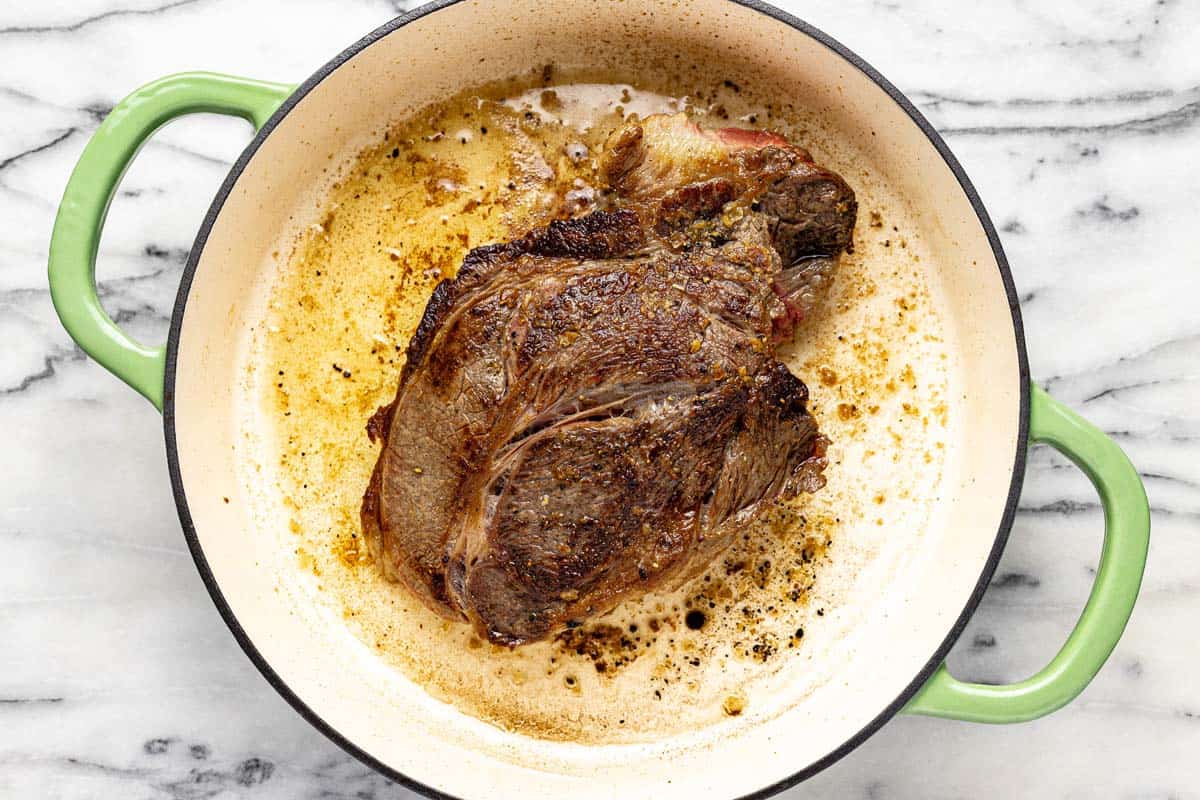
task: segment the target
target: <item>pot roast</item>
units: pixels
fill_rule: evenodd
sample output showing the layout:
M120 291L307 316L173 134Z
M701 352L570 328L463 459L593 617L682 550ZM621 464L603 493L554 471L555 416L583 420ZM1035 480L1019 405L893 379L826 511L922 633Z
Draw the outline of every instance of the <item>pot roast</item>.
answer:
M825 443L806 407L807 387L774 356L775 345L809 314L850 242L856 214L855 194L839 176L815 165L806 151L773 134L737 129L706 131L679 114L628 123L608 140L600 168L607 187L603 207L577 218L557 221L510 242L477 248L468 254L455 278L438 284L410 343L395 399L372 417L367 432L384 443L361 508L364 534L376 564L444 617L467 620L489 641L513 646L545 638L609 610L624 597L676 586L701 571L769 504L822 487Z

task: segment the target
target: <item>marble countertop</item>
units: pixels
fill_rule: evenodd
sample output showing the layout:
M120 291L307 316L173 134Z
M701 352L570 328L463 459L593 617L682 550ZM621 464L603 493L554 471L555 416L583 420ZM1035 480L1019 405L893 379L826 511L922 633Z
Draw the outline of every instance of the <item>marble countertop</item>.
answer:
M1045 3L999 0L982 8L927 0L812 0L785 5L864 56L909 95L946 137L972 177L1001 232L1021 296L1033 376L1116 438L1142 471L1153 508L1154 539L1140 605L1110 662L1074 705L1026 726L992 727L920 718L898 717L859 749L786 797L947 798L1200 798L1200 442L1200 223L1200 4L1171 0L1079 0ZM184 545L169 488L158 416L149 405L84 357L57 324L45 284L46 249L54 214L71 167L105 112L129 90L164 73L197 68L297 82L346 45L403 9L403 1L63 0L4 5L0 22L0 442L0 796L16 798L399 798L411 796L340 751L293 712L248 662L212 606ZM1019 515L997 577L949 661L960 676L989 682L1019 679L1042 665L1062 642L1088 592L1101 540L1102 516L1087 481L1062 458L1040 448L1032 454ZM192 117L159 133L126 177L106 227L98 264L106 307L144 341L163 339L180 272L203 211L248 136L243 123Z

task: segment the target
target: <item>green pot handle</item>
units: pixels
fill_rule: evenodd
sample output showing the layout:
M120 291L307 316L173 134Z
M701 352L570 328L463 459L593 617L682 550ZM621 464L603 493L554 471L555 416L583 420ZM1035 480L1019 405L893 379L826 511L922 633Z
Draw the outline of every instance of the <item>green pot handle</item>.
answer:
M53 304L66 330L86 353L162 410L165 346L145 346L126 335L104 311L98 298L95 280L95 261L102 229L110 203L123 174L145 140L161 126L180 115L202 112L220 113L242 117L259 129L293 90L292 86L211 73L193 72L167 76L141 87L115 106L87 144L69 180L56 219L49 250L49 282Z
M1105 516L1105 537L1094 584L1081 616L1067 641L1049 665L1029 679L1010 685L987 685L958 681L941 665L905 708L904 712L983 723L1012 723L1033 720L1058 710L1079 695L1104 664L1122 635L1137 597L1147 557L1150 523L1148 500L1136 470L1118 446L1103 433L1035 385L1031 386L1030 441L1049 444L1065 454L1087 475L1099 493Z

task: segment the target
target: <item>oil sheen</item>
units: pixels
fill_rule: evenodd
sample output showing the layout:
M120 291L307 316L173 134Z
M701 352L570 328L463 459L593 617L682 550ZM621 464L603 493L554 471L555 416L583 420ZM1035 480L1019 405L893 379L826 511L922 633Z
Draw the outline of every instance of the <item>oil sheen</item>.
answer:
M779 686L795 699L831 680L847 654L837 645L858 620L878 609L887 581L918 548L942 474L951 415L945 400L950 380L940 301L914 214L875 176L869 160L800 109L773 105L738 85L643 87L545 71L523 79L484 86L402 119L344 165L289 251L279 253L266 324L259 326L247 361L253 402L267 435L242 444L255 481L269 487L263 519L279 519L295 574L286 579L292 591L326 608L329 624L343 625L378 659L464 712L500 727L540 738L596 743L637 742L781 713ZM480 641L467 625L442 621L374 567L361 540L358 508L379 448L366 437L366 419L394 395L407 343L437 282L451 277L469 248L515 237L554 218L586 212L596 201L598 160L609 132L633 116L683 110L703 125L769 128L783 133L847 179L861 202L853 252L845 257L829 297L780 354L810 388L812 413L832 443L825 490L773 508L704 574L675 592L636 599L553 640L510 650Z

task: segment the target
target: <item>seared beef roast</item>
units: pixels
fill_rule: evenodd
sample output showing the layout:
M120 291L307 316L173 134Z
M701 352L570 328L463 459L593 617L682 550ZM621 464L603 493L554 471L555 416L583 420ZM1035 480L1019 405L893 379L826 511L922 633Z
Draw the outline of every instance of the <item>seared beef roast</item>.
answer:
M857 210L853 192L840 177L815 165L805 151L772 134L732 129L705 132L681 115L652 117L623 127L608 141L601 170L608 184L607 207L576 219L556 221L515 241L471 250L455 278L438 284L409 347L396 398L371 418L369 435L385 442L362 504L362 524L369 547L381 569L447 618L469 620L489 641L511 645L540 640L650 588L671 588L704 568L768 504L823 485L824 442L806 409L807 389L774 355L774 344L804 318L850 240Z

